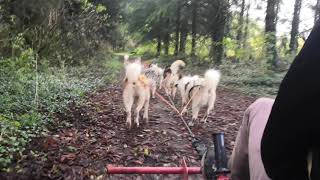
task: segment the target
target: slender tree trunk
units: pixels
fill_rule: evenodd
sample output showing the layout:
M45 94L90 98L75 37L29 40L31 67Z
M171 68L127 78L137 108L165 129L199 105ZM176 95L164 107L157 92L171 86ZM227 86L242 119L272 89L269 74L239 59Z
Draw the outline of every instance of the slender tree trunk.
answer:
M177 56L179 52L179 42L180 26L181 10L181 4L180 0L178 0L177 3L177 10L176 25L175 40L175 48L174 55Z
M320 0L317 0L316 6L315 7L315 11L314 24L317 24L315 23L319 20L320 14Z
M266 15L265 22L266 43L266 50L267 58L269 65L273 66L274 67L276 66L277 56L276 41L277 43L276 34L277 15L278 7L278 0L268 0L267 5Z
M292 23L291 36L289 47L290 47L290 51L292 54L296 54L297 49L298 45L297 38L299 31L300 15L302 0L295 0L295 3L293 17Z
M187 29L183 29L182 31L181 29L180 38L179 52L185 54L186 46L186 42L188 34L188 33Z
M222 43L225 32L225 28L221 28L223 29L219 29L219 32L217 32L211 37L212 43L210 53L210 55L212 58L213 63L217 65L220 65L224 56L224 47Z
M163 20L162 13L159 17L159 22L157 23L159 23L158 27L157 42L157 56L160 56L161 54L162 47L162 43L163 37L162 36L163 32L162 34L163 29L162 28Z
M170 20L168 17L165 24L166 32L165 30L164 45L165 55L169 55L170 38L170 29L169 31L170 24Z
M237 38L236 38L238 42L238 47L241 48L242 46L243 38L244 24L244 20L245 6L245 2L246 4L245 0L242 0L241 9L239 16L239 21L238 19L239 24L238 29L239 27L237 34Z
M189 29L188 22L188 18L184 16L181 16L181 20L180 33L180 37L179 52L183 54L187 53L186 52L186 46L188 34Z
M161 52L161 47L162 49L161 45L162 46L161 42L162 44L161 39L161 34L159 31L157 39L157 56L160 56Z
M280 7L280 1L282 0L275 0L277 1L276 4L276 25L277 25L279 18L278 13L279 15Z
M229 4L227 0L219 0L219 7L215 7L218 9L214 9L212 10L216 10L216 19L215 23L212 23L211 28L212 29L211 36L212 43L210 52L210 56L212 59L213 64L220 65L224 56L224 49L223 40L226 34L226 29L228 17L227 18L229 11Z
M160 56L161 55L162 45L162 36L161 29L158 30L157 39L157 56Z
M198 8L198 3L197 1L199 0L193 0L192 3L193 3L192 10L192 33L191 31L192 38L192 42L191 46L192 44L191 51L191 56L195 56L196 39L197 29L197 18L198 12L197 14Z
M250 7L251 7L250 2L247 6L246 13L246 18L244 32L243 44L246 49L248 45L247 39L248 41L249 30L250 14L249 15Z
M226 35L224 36L229 37L232 39L234 39L237 37L233 37L233 33L231 33L232 29L232 19L233 15L231 11L228 11L227 18L226 22L227 22L225 29L225 33ZM229 2L230 0L227 0L228 4L230 4L230 2Z

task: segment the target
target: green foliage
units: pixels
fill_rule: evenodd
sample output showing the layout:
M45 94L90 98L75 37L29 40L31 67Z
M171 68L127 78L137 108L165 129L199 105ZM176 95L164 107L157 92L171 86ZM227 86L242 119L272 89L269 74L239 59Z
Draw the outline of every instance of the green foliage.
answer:
M108 70L108 71L104 77L105 79L105 81L110 82L116 82L114 81L118 80L118 73L116 72L120 72L120 69L121 71L123 65L121 61L115 60L111 60L113 61L106 61L104 65L104 68Z
M197 74L212 66L223 58L222 64L218 67L222 72L222 84L227 86L236 88L252 95L274 95L284 74L269 68L271 64L279 66L279 59L282 64L281 70L285 70L295 54L288 54L288 41L285 37L276 39L275 34L266 35L263 29L255 19L246 18L246 25L239 25L239 17L230 16L236 12L229 13L231 3L236 1L218 0L72 0L30 0L26 1L6 0L0 2L0 149L0 168L4 167L14 160L19 158L29 140L46 132L46 126L53 118L54 113L63 112L70 102L82 100L86 93L94 91L97 87L114 81L123 64L105 51L125 51L129 49L132 56L141 56L145 59L149 60L159 55L158 62L164 66L171 63L177 59L184 59L190 67L187 72ZM190 56L192 49L192 38L196 39L195 48L195 56ZM242 26L244 39L240 41L236 36ZM298 39L300 49L303 43L303 39ZM266 53L266 49L274 53L276 48L278 54ZM173 56L177 45L177 55ZM230 9L236 11L237 7ZM274 61L276 54L278 59Z
M238 63L234 63L226 61L219 67L222 72L222 84L227 87L237 89L246 94L253 96L259 96L257 97L265 96L274 97L278 90L280 84L285 74L286 73L279 73L269 70L268 67L267 61L256 61L252 60L250 61L242 62Z
M87 92L92 92L97 88L116 79L122 65L115 57L110 56L99 60L95 60L98 64L92 63L87 66L71 67L65 67L61 69L54 67L49 67L41 66L37 72L35 68L35 55L31 49L22 52L20 57L4 59L0 60L1 73L0 78L0 127L1 131L0 138L0 168L4 168L14 159L18 159L24 150L27 143L33 138L46 132L46 126L52 119L55 112L63 112L70 102L78 101L82 99Z
M42 59L41 64L47 63L51 65L59 65L63 64L78 65L82 63L88 63L88 60L94 57L96 53L104 49L107 42L112 46L118 47L117 39L122 35L118 33L117 24L121 19L119 7L119 1L104 0L103 2L96 0L38 0L23 1L20 3L17 1L9 0L1 3L0 18L1 16L0 27L0 57L18 57L26 49L32 48Z
M154 42L147 42L145 43L144 43L134 49L131 53L133 54L147 56L156 56L156 43Z

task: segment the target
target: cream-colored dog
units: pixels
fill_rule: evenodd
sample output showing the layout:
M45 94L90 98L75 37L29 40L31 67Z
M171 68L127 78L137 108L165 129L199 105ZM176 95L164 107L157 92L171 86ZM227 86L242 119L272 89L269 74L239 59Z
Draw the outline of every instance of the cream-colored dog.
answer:
M139 126L139 115L140 111L144 106L144 111L143 118L148 124L148 113L150 97L150 87L148 78L143 74L142 73L142 68L141 59L138 59L134 62L129 62L129 57L125 55L124 59L125 71L124 85L123 96L123 100L127 116L126 121L127 126L130 130L132 125L131 116L131 110L135 99L137 98L137 104L135 112L136 114L135 123L138 128Z
M203 116L202 122L206 122L207 118L210 113L214 108L214 104L216 99L216 89L220 80L221 75L219 71L212 69L206 71L204 78L194 77L194 81L192 84L188 84L186 88L185 96L189 96L184 98L187 99L192 98L191 102L192 114L192 120L189 125L193 125L193 121L197 120L199 111L200 111L201 107L206 106L207 106L207 110L204 117Z
M177 60L171 64L170 69L168 66L164 71L164 78L163 83L165 91L168 96L172 96L174 98L176 93L176 89L175 85L180 78L181 80L181 77L180 70L186 66L185 62L181 60Z
M189 93L192 88L198 85L201 85L204 79L199 77L198 75L191 76L189 75L190 76L185 76L179 80L175 86L176 86L180 93L182 102L182 106L186 105L188 101L190 98L190 93Z

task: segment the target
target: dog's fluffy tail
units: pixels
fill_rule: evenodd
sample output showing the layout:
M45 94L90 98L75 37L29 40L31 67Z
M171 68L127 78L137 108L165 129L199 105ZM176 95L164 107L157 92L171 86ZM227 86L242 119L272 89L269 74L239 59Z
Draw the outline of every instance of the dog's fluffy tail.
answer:
M124 62L128 62L129 60L129 55L124 55Z
M125 77L127 81L127 82L132 83L138 81L140 75L142 71L142 67L141 64L137 63L132 63L126 66L126 77Z
M208 70L207 70L204 77L204 82L203 82L204 87L208 88L210 90L215 91L218 84L220 80L221 74L218 70L212 69Z
M171 64L170 68L173 74L177 74L179 70L183 68L184 66L185 68L185 64L186 65L184 61L180 60L177 60Z

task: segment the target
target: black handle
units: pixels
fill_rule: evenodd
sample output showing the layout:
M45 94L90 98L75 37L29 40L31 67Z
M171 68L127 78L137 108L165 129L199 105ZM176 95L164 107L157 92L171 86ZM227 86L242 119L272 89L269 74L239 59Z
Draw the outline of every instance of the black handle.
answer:
M226 149L224 143L224 134L222 133L215 133L214 135L213 133L213 137L215 156L215 164L214 162L215 167L215 171L217 174L222 173L229 173L230 171L228 168L228 159L226 153Z

